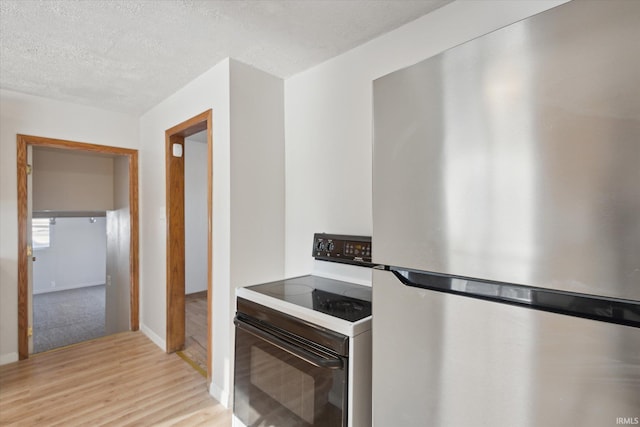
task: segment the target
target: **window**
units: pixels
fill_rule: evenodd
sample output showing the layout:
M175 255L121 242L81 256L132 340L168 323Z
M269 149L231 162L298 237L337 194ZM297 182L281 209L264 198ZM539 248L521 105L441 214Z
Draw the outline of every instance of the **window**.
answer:
M41 249L50 247L50 218L32 218L32 241L33 249Z

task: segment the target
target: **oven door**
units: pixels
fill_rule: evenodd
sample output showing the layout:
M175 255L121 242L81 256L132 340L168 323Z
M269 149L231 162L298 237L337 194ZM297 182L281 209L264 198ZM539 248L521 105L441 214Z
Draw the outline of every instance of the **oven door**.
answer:
M234 416L247 426L347 426L347 358L302 338L239 313L234 320L236 326L235 359Z

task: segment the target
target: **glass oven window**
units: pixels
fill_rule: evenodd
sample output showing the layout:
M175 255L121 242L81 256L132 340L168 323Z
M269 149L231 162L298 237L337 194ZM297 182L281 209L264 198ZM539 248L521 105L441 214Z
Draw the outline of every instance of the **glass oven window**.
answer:
M293 426L346 426L346 369L329 368L316 366L271 342L239 328L236 328L236 353L234 414L247 426L263 427L276 426L280 427ZM343 366L348 366L345 358Z

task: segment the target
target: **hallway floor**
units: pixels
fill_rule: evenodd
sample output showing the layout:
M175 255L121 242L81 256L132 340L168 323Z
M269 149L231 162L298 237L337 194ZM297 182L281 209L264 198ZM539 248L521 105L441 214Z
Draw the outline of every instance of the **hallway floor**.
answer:
M185 295L185 346L182 352L198 366L203 370L205 377L207 369L206 365L207 361L207 291Z

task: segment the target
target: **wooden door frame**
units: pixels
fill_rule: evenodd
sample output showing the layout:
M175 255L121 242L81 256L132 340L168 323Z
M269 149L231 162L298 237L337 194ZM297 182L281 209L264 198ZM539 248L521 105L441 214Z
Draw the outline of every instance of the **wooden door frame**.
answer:
M18 351L20 360L27 359L29 355L28 336L28 314L29 292L28 286L27 223L28 208L27 203L28 194L27 181L27 146L54 148L103 154L126 156L129 160L129 192L130 214L130 256L129 260L130 282L130 329L136 332L139 328L139 220L138 197L138 150L42 137L17 134L17 188L18 198L17 203L18 219Z
M212 337L211 329L212 287L212 175L213 170L212 159L213 150L212 143L212 110L210 109L165 131L166 178L166 209L167 229L166 254L167 258L166 267L166 320L166 349L168 353L180 350L184 347L185 337L185 244L184 221L184 140L191 135L206 130L207 134L207 205L208 209L207 270L207 380L211 381ZM182 145L183 149L183 157L173 157L171 148L174 143Z

